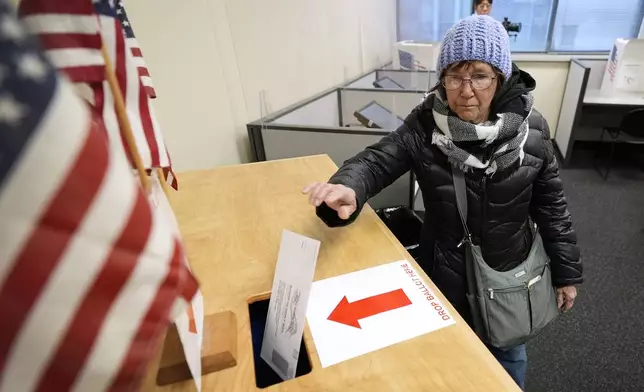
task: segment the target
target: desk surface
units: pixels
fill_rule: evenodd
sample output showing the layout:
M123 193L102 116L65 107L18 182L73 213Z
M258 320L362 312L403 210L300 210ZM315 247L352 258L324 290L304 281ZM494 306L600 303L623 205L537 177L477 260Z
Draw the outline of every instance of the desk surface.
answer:
M403 259L413 260L368 205L355 223L347 228L329 229L315 215L301 189L310 181L326 181L337 168L327 155L286 160L258 163L185 173L181 177L181 191L173 195L172 204L179 222L190 263L201 284L206 314L229 310L236 314L238 330L238 366L203 376L203 391L230 392L256 390L248 311L248 299L270 292L282 230L287 229L322 241L315 276L317 280ZM308 326L304 336L311 360L311 373L268 388L267 391L485 391L518 391L517 387L450 305L448 309L457 321L455 325L322 369ZM143 391L193 391L192 381L164 387L154 386L154 372L150 370ZM444 303L449 304L418 266L413 265Z
M585 104L610 105L644 106L644 92L640 93L630 93L620 92L610 96L602 94L600 89L591 89L586 91L583 102Z

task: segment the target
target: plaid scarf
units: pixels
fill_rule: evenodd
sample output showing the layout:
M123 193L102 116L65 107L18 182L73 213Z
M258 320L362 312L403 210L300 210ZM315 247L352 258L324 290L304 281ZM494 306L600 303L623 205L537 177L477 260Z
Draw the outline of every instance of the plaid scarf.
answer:
M532 95L528 92L506 103L499 112L495 121L489 121L479 124L473 124L462 120L449 109L446 99L442 97L440 90L435 90L428 95L429 105L432 109L436 126L432 135L432 144L436 145L448 158L450 163L464 171L475 169L485 169L485 173L491 176L498 170L506 169L517 161L522 162L524 155L523 148L529 132L528 117L532 109L533 101Z

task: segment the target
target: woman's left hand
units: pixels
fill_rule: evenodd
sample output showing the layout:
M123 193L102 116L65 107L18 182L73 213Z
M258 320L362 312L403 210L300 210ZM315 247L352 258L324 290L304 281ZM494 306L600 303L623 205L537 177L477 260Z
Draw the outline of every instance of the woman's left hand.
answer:
M576 287L571 285L572 286L568 286L557 288L557 302L559 309L565 312L569 311L573 307L574 303L577 293Z

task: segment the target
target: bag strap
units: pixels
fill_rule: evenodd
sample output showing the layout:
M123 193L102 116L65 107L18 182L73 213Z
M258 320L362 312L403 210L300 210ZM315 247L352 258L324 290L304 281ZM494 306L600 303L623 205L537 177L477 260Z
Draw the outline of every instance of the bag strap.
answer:
M453 180L457 204L464 231L464 238L458 245L459 248L465 244L465 266L467 289L467 293L474 295L477 293L477 286L475 268L471 246L472 246L471 235L467 225L467 217L468 209L466 184L463 171L456 167L452 167ZM483 338L485 335L485 330L480 309L474 304L470 304L470 309L474 326L474 330Z
M452 167L453 184L454 184L457 206L465 234L463 240L459 243L458 247L462 246L466 241L471 241L471 235L469 230L467 226L467 217L468 211L467 196L466 185L463 171L456 167Z

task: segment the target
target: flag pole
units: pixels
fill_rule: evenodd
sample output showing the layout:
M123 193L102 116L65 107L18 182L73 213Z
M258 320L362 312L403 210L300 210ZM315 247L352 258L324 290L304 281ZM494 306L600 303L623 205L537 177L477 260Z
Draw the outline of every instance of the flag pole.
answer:
M129 149L142 186L146 194L150 191L150 182L140 156L133 134L130 122L127 115L123 98L111 61L104 42L102 43L102 54L105 64L106 76L114 99L117 117L122 136L126 142Z
M165 180L163 172L161 168L156 168L156 173L162 188L168 200L170 196L170 192L169 187L166 181Z

